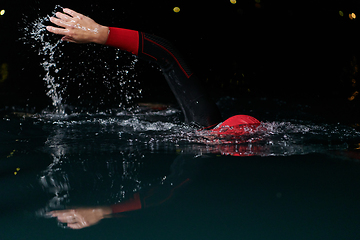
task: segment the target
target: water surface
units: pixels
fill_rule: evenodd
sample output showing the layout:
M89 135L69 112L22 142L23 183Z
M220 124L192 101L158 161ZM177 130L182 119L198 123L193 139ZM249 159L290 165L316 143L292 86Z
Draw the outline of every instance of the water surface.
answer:
M255 239L352 239L360 235L358 226L360 209L359 205L360 169L357 146L359 135L353 128L337 124L317 123L306 120L273 121L263 122L258 132L236 138L214 141L206 131L199 132L196 128L182 123L180 112L173 108L157 111L140 108L132 111L121 110L110 113L57 115L46 113L29 117L9 116L2 117L0 125L1 159L1 239L74 239L78 238L97 239L197 239L201 238L214 239L224 238ZM135 192L158 187L162 188L182 180L186 176L192 181L178 189L170 200L159 206L129 213L125 216L102 220L99 224L82 230L71 230L44 215L49 211L77 206L89 206L110 205L126 200Z

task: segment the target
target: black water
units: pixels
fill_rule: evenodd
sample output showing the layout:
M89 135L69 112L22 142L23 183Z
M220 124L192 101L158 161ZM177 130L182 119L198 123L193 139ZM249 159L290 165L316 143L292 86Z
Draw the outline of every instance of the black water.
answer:
M188 239L221 239L225 238L248 239L356 239L359 235L360 164L358 151L359 133L350 127L318 121L320 119L305 114L303 120L283 119L287 111L275 114L267 113L269 121L263 121L259 131L240 138L220 142L209 139L207 134L181 122L181 113L175 109L156 111L140 108L130 111L121 110L110 113L57 115L46 113L30 116L9 115L2 118L0 124L1 160L0 239ZM129 213L124 216L101 220L99 224L80 230L66 229L65 224L58 224L56 220L45 216L48 211L76 206L104 206L124 201L136 192L181 181L184 175L192 180L177 190L171 199L160 205ZM224 98L218 101L222 109L229 107L236 110L236 100ZM262 106L252 106L259 111Z

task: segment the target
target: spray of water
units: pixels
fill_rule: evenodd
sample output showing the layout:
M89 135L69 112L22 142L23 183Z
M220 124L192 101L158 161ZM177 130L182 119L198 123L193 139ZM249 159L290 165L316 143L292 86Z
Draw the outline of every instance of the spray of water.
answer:
M60 88L60 86L57 82L56 75L53 73L58 73L61 69L56 68L56 62L63 55L59 47L61 40L53 41L49 41L49 33L47 33L46 28L45 22L49 20L50 15L48 15L44 17L39 17L35 20L31 22L27 22L25 17L23 20L27 25L23 28L22 28L24 35L20 40L26 44L31 44L31 47L35 49L39 55L43 57L43 62L39 64L41 65L45 72L43 79L45 82L47 89L46 95L52 99L52 103L55 108L55 113L64 114L64 107L62 103L62 94ZM54 15L56 11L52 11L52 15ZM55 8L56 9L60 7L58 4Z
M46 25L48 25L50 16L53 16L62 6L56 5L54 10L50 15L42 16L38 16L36 20L30 21L25 15L22 22L26 27L22 27L23 37L19 39L25 44L30 45L42 59L40 65L44 71L42 77L46 87L46 94L52 101L53 109L49 111L53 114L62 115L66 114L66 109L77 111L82 108L91 109L96 111L102 107L102 110L117 107L123 108L129 106L135 99L140 98L142 91L136 78L135 66L137 58L120 50L103 46L97 46L94 44L88 44L84 46L64 42L59 40L59 36L54 35L46 31Z

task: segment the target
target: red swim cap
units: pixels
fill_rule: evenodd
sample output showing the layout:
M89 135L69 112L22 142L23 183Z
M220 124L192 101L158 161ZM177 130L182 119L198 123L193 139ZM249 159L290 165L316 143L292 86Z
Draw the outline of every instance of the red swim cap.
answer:
M234 116L229 118L216 127L210 131L215 134L222 135L242 135L244 134L253 132L260 125L260 121L259 121L253 117L246 115L236 115Z

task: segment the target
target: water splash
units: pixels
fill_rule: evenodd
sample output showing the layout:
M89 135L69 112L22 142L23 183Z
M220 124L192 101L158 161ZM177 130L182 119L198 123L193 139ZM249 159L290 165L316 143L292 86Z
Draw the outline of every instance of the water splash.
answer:
M65 113L65 108L62 102L62 92L65 90L60 88L61 87L59 83L56 83L56 77L51 74L52 71L56 73L57 73L62 69L56 68L55 58L55 54L56 50L55 50L61 42L61 40L60 40L54 45L47 44L49 45L49 49L48 60L43 62L41 65L46 73L43 79L46 83L48 90L46 93L47 97L48 96L52 99L52 103L56 110L55 111L56 114L64 115Z
M286 121L263 122L256 131L249 131L249 133L239 136L226 136L222 137L215 135L210 131L199 131L195 128L184 123L179 120L179 112L177 112L162 110L164 111L152 112L145 114L141 113L135 114L131 112L123 112L117 116L104 114L102 115L90 115L84 119L80 116L74 116L70 119L60 119L57 121L52 121L51 124L63 126L67 129L79 129L78 135L84 134L84 129L88 129L96 132L96 136L109 135L113 134L115 138L122 142L122 148L140 146L151 152L155 149L160 149L172 151L174 150L186 153L201 154L216 154L244 156L282 156L303 155L311 153L328 153L332 151L339 151L350 150L354 148L360 140L360 133L348 126L333 124L317 124L307 121L288 122Z
M53 108L46 112L57 115L65 115L70 112L95 111L114 108L124 108L132 104L135 99L141 98L142 89L140 88L140 84L136 79L137 76L135 66L138 61L136 57L114 48L92 44L80 45L69 43L69 44L59 40L59 36L47 32L46 27L49 23L50 15L54 16L57 11L63 8L59 5L55 5L55 10L49 15L45 16L39 16L33 22L24 16L22 23L26 25L22 29L23 35L20 39L23 43L31 46L43 60L40 64L44 71L43 80L46 86L46 94L52 101Z
M61 40L54 41L53 39L49 38L49 34L46 29L46 25L45 23L49 21L50 15L48 15L44 17L39 17L35 20L27 24L23 29L24 37L19 39L26 44L31 44L32 48L37 48L37 54L43 57L43 62L40 64L45 72L43 79L45 81L47 89L46 95L52 99L52 104L55 108L55 113L63 115L64 113L64 106L62 103L62 94L63 90L57 80L58 80L56 75L62 68L57 68L57 64L62 55L61 49L59 47ZM62 8L60 5L56 5L54 10L51 14L52 16L56 14L56 9Z
M253 132L231 139L212 139L206 138L209 134L202 134L206 139L205 146L207 152L219 152L224 155L249 156L284 156L303 155L313 153L330 153L334 151L342 151L350 149L353 144L358 142L360 138L360 133L350 127L342 125L335 125L323 123L318 125L310 122L300 121L298 123L290 122L278 122L264 122L259 126L258 131Z

